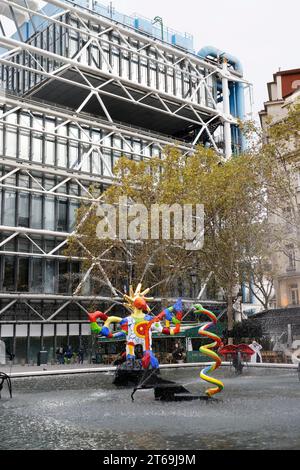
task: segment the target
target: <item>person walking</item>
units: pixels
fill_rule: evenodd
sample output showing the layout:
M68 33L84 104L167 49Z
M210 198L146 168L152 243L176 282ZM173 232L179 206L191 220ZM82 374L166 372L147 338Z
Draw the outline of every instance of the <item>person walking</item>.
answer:
M57 360L60 365L64 364L64 349L62 345L58 348L57 348L56 352L57 358Z
M83 364L84 360L84 351L82 347L80 347L78 351L78 362L79 364Z
M65 361L68 365L69 363L70 365L71 361L73 354L72 348L69 344L67 348L67 349L64 355L65 359Z
M184 357L184 351L181 345L182 344L177 343L176 342L175 347L172 353L172 356L175 363L178 363L179 361L183 361Z

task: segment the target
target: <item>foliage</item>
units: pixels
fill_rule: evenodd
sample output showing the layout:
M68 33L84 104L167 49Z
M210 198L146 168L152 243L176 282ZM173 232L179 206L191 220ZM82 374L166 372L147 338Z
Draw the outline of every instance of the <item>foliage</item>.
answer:
M130 285L143 281L143 285L152 286L152 295L168 296L180 278L186 278L191 270L196 271L201 279L205 279L209 272L214 272L214 280L224 291L228 301L228 330L233 329L233 315L232 304L235 287L243 281L246 273L251 272L261 279L267 271L272 279L275 268L269 266L270 251L280 248L282 240L281 228L270 222L269 215L284 207L291 196L290 173L283 170L283 161L278 157L276 139L282 139L284 129L273 136L275 140L264 145L257 140L246 154L225 161L211 149L198 146L192 156L183 155L176 147L165 147L162 158L156 157L142 161L120 158L114 170L116 181L101 195L99 188L90 188L94 199L92 204L86 203L80 207L77 217L77 231L69 240L68 255L84 257L83 267L88 273L93 273L93 282L98 293L123 294ZM98 198L107 203L117 203L120 196L126 196L130 202L141 203L148 208L154 204L205 204L205 242L201 251L186 251L185 240L164 240L162 235L156 240L129 242L120 240L100 239L96 238L96 227L99 221L96 202ZM78 294L86 277L77 289ZM151 221L147 228L151 233Z
M260 340L260 343L264 351L273 351L274 345L274 343L271 338L267 336L263 336Z
M256 239L256 256L248 259L244 265L245 277L252 280L252 292L266 310L273 294L274 279L278 276L280 269L280 259L289 256L289 246L300 248L299 243L298 229L300 224L300 216L297 192L299 173L300 139L300 101L298 100L286 108L286 117L279 119L267 120L264 131L256 127L253 122L243 124L244 131L248 139L252 144L249 151L252 155L257 155L261 160L261 169L267 175L266 196L267 223L265 236ZM272 178L275 169L276 178Z
M241 321L243 322L234 323L233 330L233 337L236 343L238 343L247 338L252 340L254 339L258 341L262 338L263 334L261 325L257 321L257 320L252 319L249 319L245 320Z

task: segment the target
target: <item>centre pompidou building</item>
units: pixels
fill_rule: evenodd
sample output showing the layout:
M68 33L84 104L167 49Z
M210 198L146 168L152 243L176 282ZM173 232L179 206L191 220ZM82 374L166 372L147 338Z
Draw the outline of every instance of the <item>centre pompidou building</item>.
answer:
M120 155L139 160L161 154L165 145L179 147L184 154L192 155L196 144L212 147L226 158L243 150L244 142L237 124L245 116L244 95L247 85L239 60L212 47L205 47L195 54L192 36L167 29L159 17L153 21L137 16L126 16L95 1L69 1L51 0L45 4L35 0L0 0L0 215L0 336L16 354L17 361L34 362L42 344L53 355L59 344L74 344L89 334L86 313L92 296L100 304L111 300L94 292L92 279L87 279L79 293L77 288L83 277L80 268L80 259L64 256L68 236L75 230L75 214L82 201L94 201L89 189L93 184L105 189L113 180L112 170ZM180 285L178 295L193 296L188 292L180 292Z

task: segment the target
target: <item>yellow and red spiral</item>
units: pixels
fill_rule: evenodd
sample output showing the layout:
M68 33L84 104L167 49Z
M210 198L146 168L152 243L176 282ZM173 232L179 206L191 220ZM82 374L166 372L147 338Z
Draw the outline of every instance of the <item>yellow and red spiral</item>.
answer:
M200 314L207 315L211 320L211 322L206 323L200 328L198 332L202 337L209 338L214 341L211 343L200 347L199 351L203 354L211 358L214 362L213 364L206 367L200 372L200 378L211 384L215 385L215 387L207 389L205 392L207 396L211 397L216 394L222 391L225 385L219 380L208 375L206 375L214 371L221 366L222 362L220 358L216 352L211 349L220 347L222 343L221 339L215 334L207 330L212 326L217 325L217 318L214 313L210 311L205 309L200 305L195 305L195 313Z

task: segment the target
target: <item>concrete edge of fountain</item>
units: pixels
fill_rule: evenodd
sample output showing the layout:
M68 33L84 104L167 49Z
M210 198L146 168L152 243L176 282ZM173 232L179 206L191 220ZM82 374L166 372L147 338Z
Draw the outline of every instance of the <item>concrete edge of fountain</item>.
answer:
M44 368L43 370L37 370L22 372L13 372L6 374L13 378L21 378L34 377L49 376L72 375L82 374L101 373L106 373L113 372L117 369L113 366L101 367L91 367L71 369L59 369L51 370L45 369L46 366L39 366ZM293 364L264 363L248 363L246 367L253 368L280 369L289 370L297 370L299 365ZM204 367L210 365L212 362L203 362L199 363L170 364L164 364L159 367L163 370L174 369L199 368ZM223 362L221 367L227 367L231 366L231 362Z

